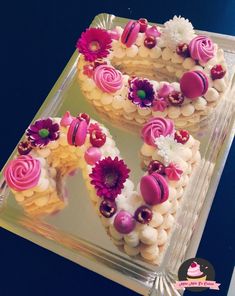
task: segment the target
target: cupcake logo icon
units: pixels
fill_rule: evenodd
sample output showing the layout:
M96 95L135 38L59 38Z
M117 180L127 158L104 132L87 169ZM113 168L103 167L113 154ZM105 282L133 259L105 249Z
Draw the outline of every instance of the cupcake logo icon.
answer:
M211 263L204 259L200 258L192 258L187 260L181 265L179 269L178 274L179 281L177 281L174 285L177 290L184 290L186 289L193 292L201 292L206 290L207 289L215 290L219 290L220 283L215 282L215 272L213 267Z
M202 272L201 269L200 264L199 264L195 261L193 261L188 268L187 275L187 280L190 281L206 281L207 275ZM206 266L205 268L207 269L208 267Z

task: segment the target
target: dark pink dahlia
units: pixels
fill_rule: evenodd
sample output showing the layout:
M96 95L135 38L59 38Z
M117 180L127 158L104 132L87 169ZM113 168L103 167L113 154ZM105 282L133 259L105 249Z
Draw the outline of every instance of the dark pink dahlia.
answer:
M122 189L124 188L124 184L126 180L129 176L130 171L126 165L123 160L121 160L116 157L113 159L110 157L106 157L95 164L90 175L89 175L91 179L91 183L95 188L98 196L104 198L108 199L113 200L120 194Z
M150 107L152 106L155 95L154 91L153 86L147 79L141 79L136 77L130 81L130 86L129 90L128 97L133 103L140 106L141 107Z
M88 61L92 62L98 59L101 59L107 57L109 53L109 49L111 48L111 44L112 40L109 33L104 29L98 28L90 28L83 32L81 36L78 40L76 46L78 49L80 53L84 55L86 61Z
M34 124L30 125L26 132L26 134L31 145L35 147L42 147L46 146L50 141L58 140L60 132L59 129L59 124L53 122L51 118L46 118L48 119L43 119L37 120Z

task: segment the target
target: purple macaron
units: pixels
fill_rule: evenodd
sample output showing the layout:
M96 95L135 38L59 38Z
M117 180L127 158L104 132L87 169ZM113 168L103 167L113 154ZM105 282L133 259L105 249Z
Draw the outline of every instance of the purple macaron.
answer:
M143 197L143 198L148 205L154 205L159 204L167 200L169 195L169 188L166 180L163 176L155 172L150 175L146 175L141 178L140 185L140 190Z
M196 71L189 71L184 73L180 80L180 84L181 92L188 98L192 99L192 100L197 98L200 96L204 95L208 89L208 79L204 72L198 70Z

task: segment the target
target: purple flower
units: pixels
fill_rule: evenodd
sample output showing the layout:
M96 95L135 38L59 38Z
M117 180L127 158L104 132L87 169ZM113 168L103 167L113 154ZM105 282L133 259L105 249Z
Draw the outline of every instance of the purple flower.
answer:
M26 132L28 139L32 146L37 147L43 147L47 145L50 141L54 141L58 139L60 133L59 128L59 124L55 123L53 123L52 119L48 118L47 119L43 119L37 120L34 124L30 125Z
M130 81L130 87L128 97L133 103L140 106L141 107L150 107L152 106L155 95L153 87L153 85L146 79L135 78Z
M129 175L130 170L127 167L123 160L119 160L117 156L113 159L110 157L106 157L95 164L90 175L89 175L91 179L91 183L95 188L98 196L101 197L112 200L114 200L124 187L124 184Z

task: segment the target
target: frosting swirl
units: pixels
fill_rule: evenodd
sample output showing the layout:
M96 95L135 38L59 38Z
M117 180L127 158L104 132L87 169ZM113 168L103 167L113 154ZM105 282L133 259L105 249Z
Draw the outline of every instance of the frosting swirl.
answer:
M22 155L17 158L10 161L8 165L4 171L4 177L9 187L15 190L16 191L21 191L26 190L32 188L37 185L40 178L41 170L41 165L39 160L32 157L33 156L27 155Z
M113 93L117 91L122 88L123 82L123 78L121 72L115 69L114 67L105 65L101 65L96 67L94 71L93 78L98 88L107 93Z
M166 100L162 97L158 98L157 98L153 101L153 105L152 109L155 111L159 111L162 112L166 109L167 105L167 104Z
M197 60L201 62L206 62L212 58L214 57L214 49L215 51L214 45L212 41L209 37L202 35L198 35L198 36L191 40L189 44L189 49L191 57L195 60Z
M156 146L155 141L155 139L161 136L166 136L173 133L174 127L174 125L172 121L168 119L168 120L164 118L159 117L155 117L155 118L150 119L144 126L141 132L141 136L145 143L152 146Z
M170 180L178 181L180 178L183 172L177 164L171 162L165 169L165 173L169 179Z

